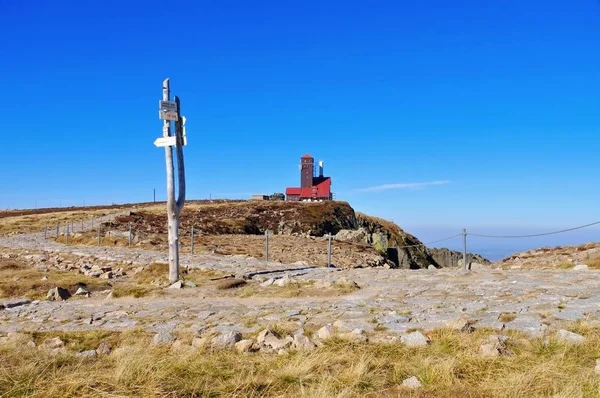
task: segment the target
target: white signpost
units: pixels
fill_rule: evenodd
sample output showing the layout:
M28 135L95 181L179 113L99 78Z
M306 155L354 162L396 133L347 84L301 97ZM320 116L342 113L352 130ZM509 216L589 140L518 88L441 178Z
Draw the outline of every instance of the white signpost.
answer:
M183 154L183 147L186 143L185 132L185 117L180 117L179 100L176 95L174 102L170 101L170 89L169 80L168 78L163 81L163 100L159 101L160 111L159 116L163 121L163 136L154 141L154 145L165 148L167 179L167 207L168 229L169 261L169 280L172 284L179 279L179 216L184 205L186 188L185 183L185 174ZM179 188L178 197L175 201L174 167L173 156L173 147L176 147L177 165L178 170L177 177ZM175 121L175 134L171 136L171 121Z

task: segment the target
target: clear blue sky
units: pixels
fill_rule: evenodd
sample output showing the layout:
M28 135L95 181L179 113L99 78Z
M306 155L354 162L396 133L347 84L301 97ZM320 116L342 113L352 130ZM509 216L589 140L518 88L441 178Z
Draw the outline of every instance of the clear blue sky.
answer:
M457 1L254 1L12 1L0 0L3 102L5 149L2 155L0 209L150 201L155 187L158 199L165 199L164 151L151 145L162 133L157 111L162 79L171 77L172 91L182 99L182 113L188 118L188 145L185 149L189 198L247 197L252 193L280 192L299 183L298 158L307 152L325 163L326 174L332 176L336 198L349 201L356 209L387 218L426 241L463 228L480 232L543 230L588 223L599 219L600 65L600 4L599 0ZM600 229L589 229L578 240L600 240Z

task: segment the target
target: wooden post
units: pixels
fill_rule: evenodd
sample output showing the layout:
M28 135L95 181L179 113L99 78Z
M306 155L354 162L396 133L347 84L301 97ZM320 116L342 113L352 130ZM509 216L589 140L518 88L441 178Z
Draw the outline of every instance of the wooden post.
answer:
M191 230L191 253L193 256L194 252L194 228L192 225Z
M179 98L175 95L175 102L177 105L177 113L178 119L175 123L175 130L178 172L178 187L179 189L177 202L175 198L174 170L172 146L165 146L167 181L167 206L168 228L169 256L169 279L170 283L176 282L179 278L179 215L184 205L185 197L185 174L183 154L182 123ZM170 101L170 89L169 80L168 78L163 81L163 101ZM163 135L165 137L171 136L171 130L170 121L164 120Z

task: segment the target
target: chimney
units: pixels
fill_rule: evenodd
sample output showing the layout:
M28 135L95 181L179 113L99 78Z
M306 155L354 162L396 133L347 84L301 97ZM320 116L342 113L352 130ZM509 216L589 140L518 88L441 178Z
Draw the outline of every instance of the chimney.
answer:
M319 177L323 177L323 161L320 161L319 164Z

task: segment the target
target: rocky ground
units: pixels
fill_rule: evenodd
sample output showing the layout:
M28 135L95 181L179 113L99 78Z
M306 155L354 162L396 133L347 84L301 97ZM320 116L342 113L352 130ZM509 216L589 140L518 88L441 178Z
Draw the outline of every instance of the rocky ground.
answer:
M115 298L109 287L64 300L52 293L58 300L32 300L16 297L0 301L0 332L142 329L156 334L158 341L172 341L173 334L190 333L196 336L195 344L232 344L246 339L247 350L258 345L266 349L282 349L293 344L310 346L336 334L359 341L404 341L408 344L426 344L428 332L441 326L469 331L475 328L489 328L499 333L508 330L519 330L536 337L558 330L565 324L580 321L595 326L600 325L600 273L582 266L571 269L504 269L477 265L468 273L457 268L410 270L379 268L345 269L315 267L311 264L266 263L246 256L182 255L181 264L183 269L211 271L224 278L210 283L232 282L226 287L189 284L183 288L160 288L161 297ZM40 279L54 268L117 282L144 272L150 264L167 261L167 253L121 247L67 246L44 239L43 234L22 234L0 238L3 259L23 261L38 272Z

